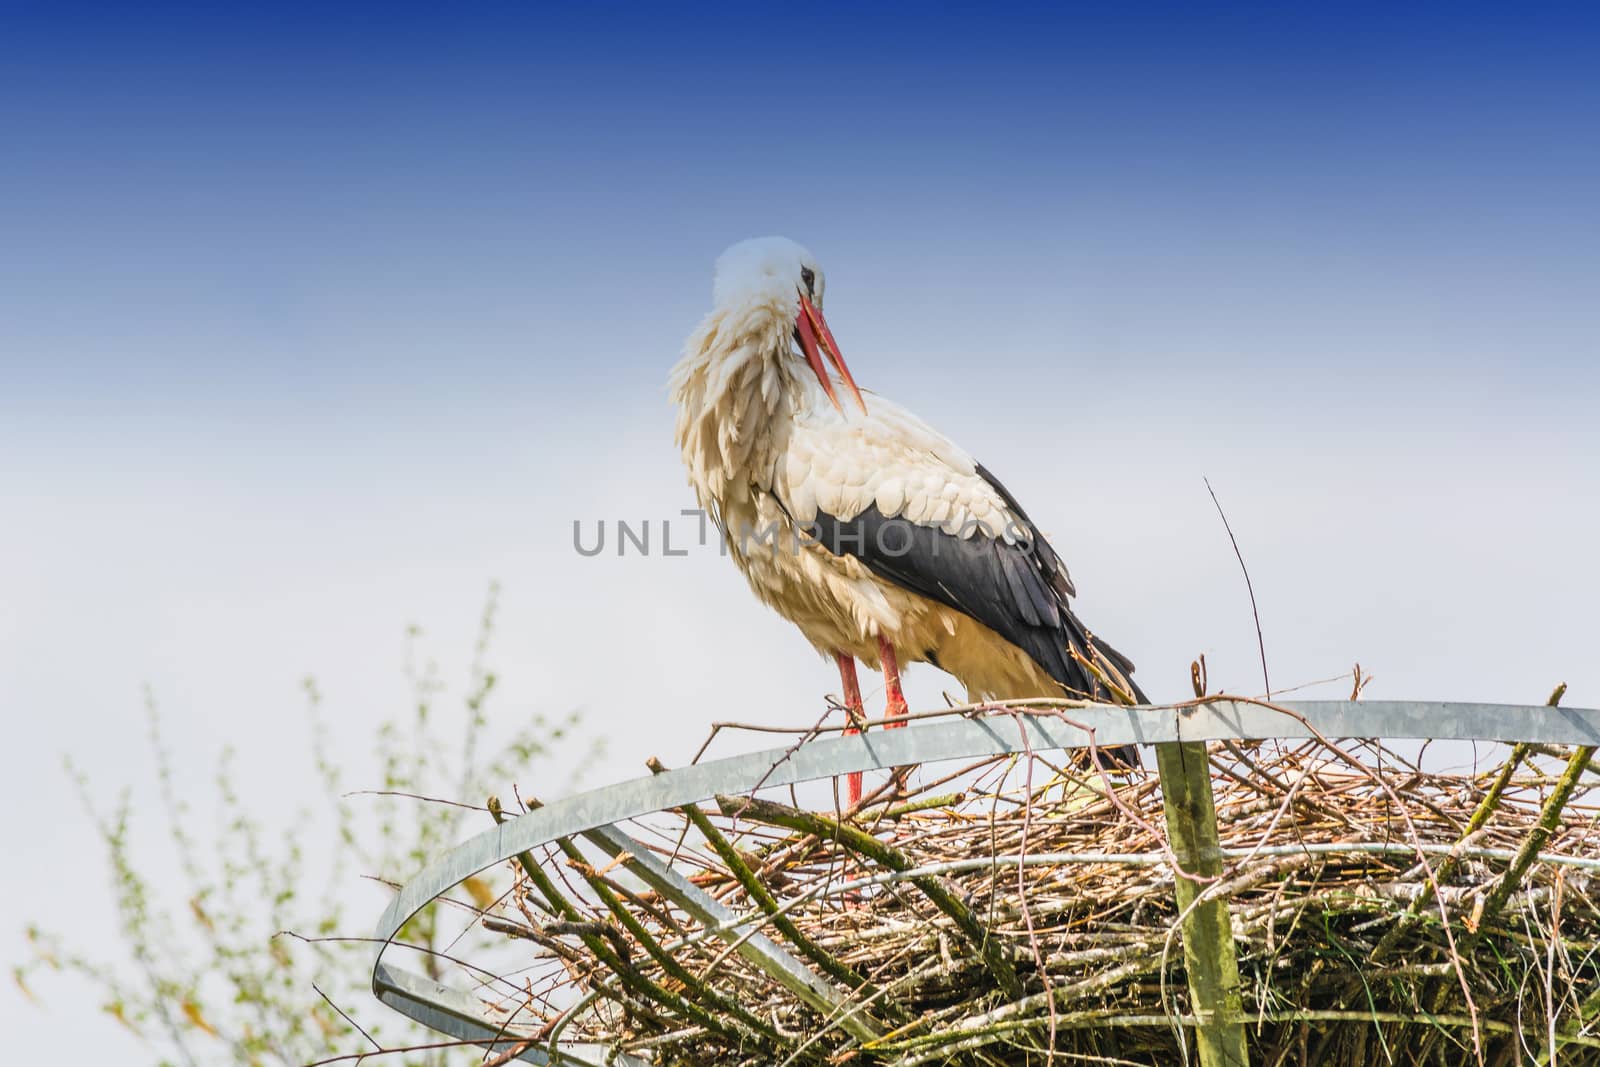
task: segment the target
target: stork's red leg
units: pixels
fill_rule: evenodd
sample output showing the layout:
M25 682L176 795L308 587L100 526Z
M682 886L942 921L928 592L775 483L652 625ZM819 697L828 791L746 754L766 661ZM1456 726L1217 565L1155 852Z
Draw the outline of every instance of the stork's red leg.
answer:
M891 643L880 635L878 641L881 667L884 678L887 701L886 717L891 719L903 717L908 713L908 706L902 691L896 653ZM888 722L887 728L904 727L905 722Z
M885 683L887 728L905 727L904 717L908 714L908 706L902 691L897 657L892 644L880 634L878 641L881 667ZM909 777L910 768L902 766L894 769L893 776L896 792L904 793Z
M858 726L864 719L864 706L857 676L854 656L836 651L835 656L841 679L844 700L850 725L845 731L846 735L859 732ZM859 803L862 795L862 772L853 772L847 776L847 803L852 809Z

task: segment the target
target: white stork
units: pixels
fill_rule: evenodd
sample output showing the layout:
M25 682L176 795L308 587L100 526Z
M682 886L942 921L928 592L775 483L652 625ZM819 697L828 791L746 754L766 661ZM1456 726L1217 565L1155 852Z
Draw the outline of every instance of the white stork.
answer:
M763 238L735 244L717 261L712 310L688 340L669 381L677 412L676 437L698 502L718 523L731 555L760 599L796 625L817 651L836 660L851 723L864 718L855 660L878 667L884 675L889 719L907 713L898 674L904 662L929 662L963 682L971 700L1066 696L1145 703L1127 659L1092 636L1068 606L1075 589L1062 562L1009 492L965 451L891 400L857 388L823 315L825 276L808 250L785 238ZM860 800L860 774L848 782L851 807ZM824 353L839 372L836 382L823 361Z

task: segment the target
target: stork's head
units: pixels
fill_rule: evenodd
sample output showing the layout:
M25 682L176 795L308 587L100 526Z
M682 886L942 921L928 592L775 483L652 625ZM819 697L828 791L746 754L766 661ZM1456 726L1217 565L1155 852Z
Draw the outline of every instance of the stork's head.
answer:
M867 408L822 313L825 284L824 274L810 252L798 243L779 236L746 240L730 247L717 261L713 294L718 310L731 317L780 316L787 328L782 331L779 358L805 361L836 408L842 409L822 356L825 352L864 414Z

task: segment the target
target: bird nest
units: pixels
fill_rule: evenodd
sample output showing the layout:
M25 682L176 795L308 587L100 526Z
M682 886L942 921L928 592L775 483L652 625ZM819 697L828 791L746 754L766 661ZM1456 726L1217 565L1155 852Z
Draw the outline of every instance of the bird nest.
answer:
M1101 771L1060 752L1033 752L917 769L900 788L889 775L853 814L837 810L838 789L807 794L769 788L633 820L626 830L735 916L718 921L633 877L634 862L620 851L568 838L519 857L514 890L484 924L512 940L521 994L502 1004L530 1044L591 1043L623 1061L666 1065L1184 1063L1210 1040L1205 1062L1226 1062L1230 1028L1256 1064L1600 1062L1600 884L1592 749L1489 745L1397 751L1374 742L1313 740L1193 744L1214 801L1217 845L1199 847L1174 831L1158 768ZM834 1002L798 993L749 950L767 937L844 997ZM1208 1006L1201 965L1226 979ZM1198 921L1210 907L1228 918L1220 933Z

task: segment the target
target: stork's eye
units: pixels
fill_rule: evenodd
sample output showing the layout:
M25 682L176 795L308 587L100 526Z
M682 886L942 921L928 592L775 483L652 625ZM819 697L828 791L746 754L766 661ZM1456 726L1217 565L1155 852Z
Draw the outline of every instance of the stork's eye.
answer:
M806 289L808 294L814 294L814 288L815 276L813 270L807 267L803 267L801 273L801 279Z

